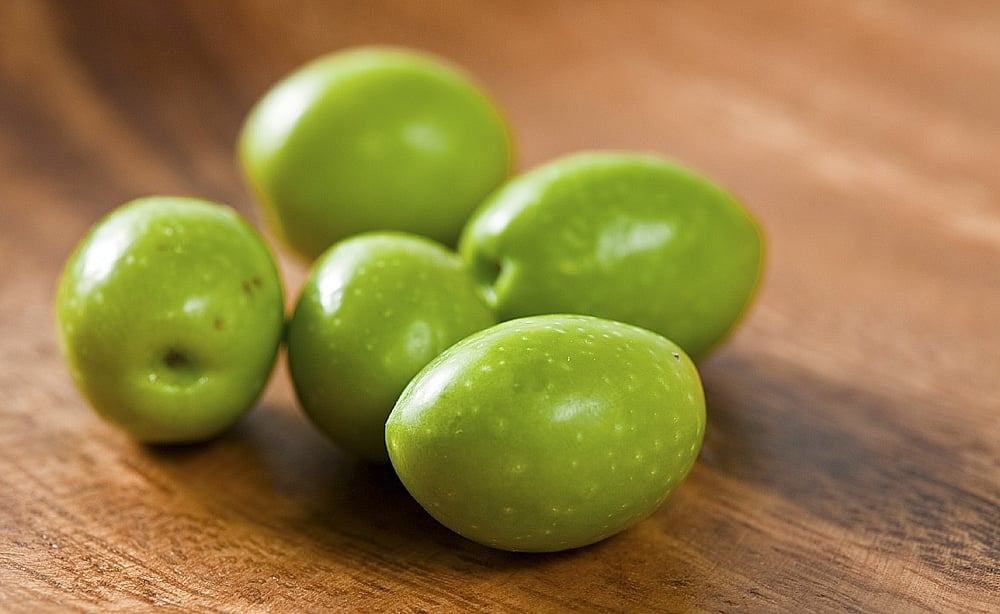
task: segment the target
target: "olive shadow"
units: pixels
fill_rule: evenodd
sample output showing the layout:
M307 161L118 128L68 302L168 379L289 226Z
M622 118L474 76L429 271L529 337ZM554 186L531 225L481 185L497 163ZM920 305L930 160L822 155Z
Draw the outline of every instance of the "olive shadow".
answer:
M990 479L981 469L964 463L953 448L944 447L946 438L930 439L921 425L948 410L920 397L892 397L829 379L797 366L772 359L752 360L750 356L722 353L701 366L708 413L706 436L698 462L701 467L730 477L758 491L777 495L810 515L849 531L862 527L879 537L881 546L889 550L912 550L929 566L958 582L973 582L989 573L996 538L988 533L995 524L996 506L983 494ZM953 551L939 547L943 543L963 543L963 565L955 566Z
M262 404L231 431L211 441L195 445L143 447L143 451L170 477L174 486L207 507L217 516L256 524L265 529L302 542L334 558L347 552L376 556L387 569L402 566L436 572L478 574L542 566L578 556L584 549L555 553L514 553L489 548L463 538L437 522L410 496L390 465L366 462L340 450L324 438L296 409L279 404Z
M812 515L849 528L863 521L893 539L905 540L901 527L923 522L927 531L944 531L947 523L941 513L928 516L926 500L937 501L937 510L953 509L947 498L958 493L943 490L933 476L914 482L923 464L899 459L941 453L893 420L889 400L828 381L793 365L736 351L721 351L700 365L709 412L704 445L691 477L659 511L622 535L588 547L556 553L513 553L481 546L452 532L433 519L411 497L390 466L364 462L340 450L321 435L291 402L264 402L233 430L207 444L144 448L176 486L221 517L252 524L336 559L347 555L373 564L377 569L481 578L523 570L570 569L578 582L609 586L608 574L620 573L624 583L640 568L663 583L686 582L680 590L694 594L713 581L661 551L647 553L659 569L644 568L632 552L652 544L671 545L678 530L699 531L700 550L710 557L723 552L710 531L736 529L716 523L698 523L684 516L701 512L698 495L722 496L710 482L697 483L705 471L725 475L762 493L775 493ZM616 565L592 563L603 557L620 561ZM589 564L571 564L584 558Z
M704 512L698 497L725 497L723 481L697 481L708 472L727 477L765 496L776 495L814 517L849 530L861 526L880 535L884 547L903 549L909 542L927 564L961 582L985 572L983 561L989 560L990 538L982 529L990 526L994 509L965 477L949 451L926 439L899 410L901 401L830 380L793 364L736 351L722 351L700 365L709 415L704 444L691 479L653 516L619 536L585 548L549 554L512 553L481 546L444 528L413 500L390 467L361 461L335 447L289 402L264 402L231 432L211 442L193 446L145 448L176 486L222 517L253 524L333 558L349 555L387 573L414 573L478 579L543 571L613 590L614 583L644 582L683 583L673 589L695 596L714 581L663 550L634 554L646 549L684 543L683 530L697 532L698 550L710 560L727 556L718 532L741 530L724 518L702 523L692 518ZM936 545L960 535L971 557L964 568L955 570ZM732 506L749 504L733 499Z

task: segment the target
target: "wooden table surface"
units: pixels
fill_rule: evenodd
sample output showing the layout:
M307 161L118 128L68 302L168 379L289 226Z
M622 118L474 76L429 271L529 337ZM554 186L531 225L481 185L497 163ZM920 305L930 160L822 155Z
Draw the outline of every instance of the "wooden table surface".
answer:
M1000 3L984 1L560 2L168 2L5 0L0 15L0 611L503 611L1000 612ZM441 528L409 498L390 470L358 463L325 442L298 412L283 366L258 406L233 432L207 445L162 450L139 446L95 417L72 386L55 342L52 303L59 268L84 231L110 208L151 193L192 194L229 203L256 221L260 218L234 164L233 141L249 107L279 76L323 52L364 43L408 44L447 56L475 73L507 113L517 133L519 169L584 147L655 150L699 169L738 194L761 219L770 244L763 292L739 333L701 365L710 413L704 449L689 479L657 513L634 528L594 547L553 555L519 555L482 548ZM290 299L305 276L304 266L281 252Z

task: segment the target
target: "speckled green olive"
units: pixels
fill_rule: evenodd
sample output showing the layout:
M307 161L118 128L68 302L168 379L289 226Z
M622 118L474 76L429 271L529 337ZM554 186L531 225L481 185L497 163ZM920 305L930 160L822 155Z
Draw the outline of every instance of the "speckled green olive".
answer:
M385 426L386 441L393 466L409 493L437 520L463 536L488 546L515 551L557 551L591 544L619 532L651 514L688 474L699 452L705 428L705 400L696 367L680 348L660 335L627 324L581 315L548 315L508 321L468 337L445 351L416 376L400 397Z
M732 330L746 310L758 286L762 265L763 239L757 224L735 199L707 179L655 156L623 153L587 152L553 161L512 180L490 197L474 215L463 234L459 250L473 267L500 320L549 313L581 313L627 322L658 332L676 342L696 361L704 357Z
M244 173L274 228L287 245L308 259L314 259L335 241L363 231L392 230L411 232L454 246L464 222L479 203L508 176L512 158L509 131L497 108L462 69L438 57L399 48L364 47L337 52L313 61L283 79L260 100L246 120L238 147Z
M278 271L269 249L254 229L230 207L192 198L159 196L139 199L116 209L95 225L68 259L57 290L56 309L61 348L75 382L98 414L145 443L183 443L207 439L231 427L250 409L267 382L280 346L284 323L284 299Z
M399 395L414 375L444 349L466 336L496 322L456 253L423 237L392 232L361 234L337 243L316 262L302 290L288 327L287 346L289 369L300 404L319 429L341 447L371 461L388 462L385 446L384 423Z

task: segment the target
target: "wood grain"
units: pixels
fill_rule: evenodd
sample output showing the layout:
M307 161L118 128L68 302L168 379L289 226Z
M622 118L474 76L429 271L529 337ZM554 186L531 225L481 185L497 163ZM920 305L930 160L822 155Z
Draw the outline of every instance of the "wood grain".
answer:
M165 2L9 0L0 4L0 534L0 611L67 611L589 611L1000 612L1000 102L1000 5L991 2L819 1L548 3L512 2ZM761 219L769 240L767 277L759 301L736 336L701 366L710 409L704 452L687 482L656 514L630 531L594 547L555 555L517 555L481 548L441 528L410 499L389 469L359 464L322 439L297 410L283 366L257 408L233 432L207 445L172 449L142 448L98 420L74 391L58 355L51 302L59 267L87 227L122 201L153 193L191 194L230 203L256 221L259 217L234 165L233 146L240 123L255 99L281 75L320 53L365 42L409 45L446 55L475 73L513 120L521 169L581 148L656 150L704 171L741 196ZM291 301L305 266L280 252Z

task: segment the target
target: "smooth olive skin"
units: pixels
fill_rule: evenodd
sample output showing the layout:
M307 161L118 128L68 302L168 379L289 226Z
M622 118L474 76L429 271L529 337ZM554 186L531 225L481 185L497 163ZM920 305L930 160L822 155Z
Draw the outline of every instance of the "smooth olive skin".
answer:
M760 281L764 244L759 226L735 199L706 179L656 156L616 152L583 152L550 162L508 182L479 207L463 232L459 250L470 263L500 320L549 313L582 313L635 324L667 336L698 361L726 337L746 311Z
M418 236L392 232L363 233L337 243L316 262L302 290L288 327L287 346L288 364L299 402L314 424L339 446L368 460L388 463L383 424L404 387L420 369L453 343L496 322L490 310L480 296L460 257L440 244Z
M427 366L407 387L386 422L386 440L392 464L408 491L432 516L457 533L487 546L514 551L557 551L591 544L625 529L652 513L688 474L700 449L705 429L705 403L695 364L673 343L652 332L618 322L580 315L547 315L504 322L458 342Z
M305 65L274 86L254 107L243 126L238 149L244 173L278 235L296 252L313 260L335 241L363 231L396 230L423 235L453 247L463 225L476 206L509 175L512 158L509 129L495 106L462 69L434 56L400 48L362 47L333 53Z
M99 415L146 443L187 443L211 438L235 424L251 407L266 385L280 345L284 322L283 290L274 258L257 232L230 207L184 197L149 197L127 203L104 217L83 239L65 265L56 294L56 313L61 349L75 383Z

